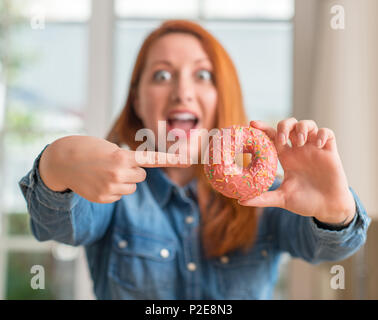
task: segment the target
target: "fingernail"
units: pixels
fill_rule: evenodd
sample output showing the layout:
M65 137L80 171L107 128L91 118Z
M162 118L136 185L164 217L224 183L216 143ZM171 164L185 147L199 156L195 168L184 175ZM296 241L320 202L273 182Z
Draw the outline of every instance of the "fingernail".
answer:
M319 149L322 145L323 144L321 139L318 139L317 142L317 146Z
M284 134L282 133L280 133L279 136L279 141L283 146L286 142L286 138Z
M299 133L298 136L298 146L303 146L305 141L304 140L304 135L303 133Z

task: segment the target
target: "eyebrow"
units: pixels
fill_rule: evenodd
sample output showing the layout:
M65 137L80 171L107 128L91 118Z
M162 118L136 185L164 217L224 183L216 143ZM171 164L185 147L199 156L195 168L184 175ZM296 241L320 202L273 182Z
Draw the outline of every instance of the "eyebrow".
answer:
M172 63L168 62L170 61L164 60L157 60L153 62L152 61L151 65L161 64L165 64L171 66L172 66ZM205 61L211 62L209 58L201 58L194 61L195 65L196 64L200 62Z

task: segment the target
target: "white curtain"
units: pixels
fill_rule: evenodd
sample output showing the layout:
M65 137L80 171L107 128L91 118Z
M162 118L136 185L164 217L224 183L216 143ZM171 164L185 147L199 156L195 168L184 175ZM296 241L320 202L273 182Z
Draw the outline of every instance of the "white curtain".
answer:
M377 127L378 117L378 0L296 0L294 24L294 67L293 116L299 119L314 119L320 127L328 127L335 132L338 149L349 183L359 196L371 217L378 220L378 131ZM369 272L365 263L364 250L362 249L347 262L340 263L347 267L346 273L350 276L348 286L342 293L331 289L329 283L330 275L329 264L312 266L302 261L294 260L290 266L290 287L289 297L295 299L312 299L365 298L369 295L366 290L369 282ZM342 21L337 19L344 13L344 28L338 29L331 22L336 22L336 26L342 27ZM365 273L367 278L363 278Z
M313 119L322 127L327 127L335 131L338 148L348 179L349 185L356 190L368 212L373 217L378 218L378 131L377 127L378 117L378 0L373 0L296 0L294 64L294 110L293 115L299 119ZM344 10L344 29L333 29L331 25L331 19L334 23L340 12L339 7ZM331 13L332 8L336 9L338 13Z

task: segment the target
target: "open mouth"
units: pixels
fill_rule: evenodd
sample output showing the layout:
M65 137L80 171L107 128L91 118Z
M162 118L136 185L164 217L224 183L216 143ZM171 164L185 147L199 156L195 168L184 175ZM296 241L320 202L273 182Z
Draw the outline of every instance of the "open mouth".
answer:
M191 131L189 130L196 128L199 122L199 118L193 113L184 111L175 111L177 112L173 112L168 115L167 122L168 126L167 127L168 131L172 130L173 129L181 129L188 133Z

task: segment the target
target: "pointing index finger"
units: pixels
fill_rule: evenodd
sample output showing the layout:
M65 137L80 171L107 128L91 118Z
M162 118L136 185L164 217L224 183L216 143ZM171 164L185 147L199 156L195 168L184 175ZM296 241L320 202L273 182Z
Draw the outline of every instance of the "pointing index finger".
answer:
M134 157L136 162L138 166L143 167L177 167L186 168L192 166L188 158L183 156L169 153L150 151L134 151Z

